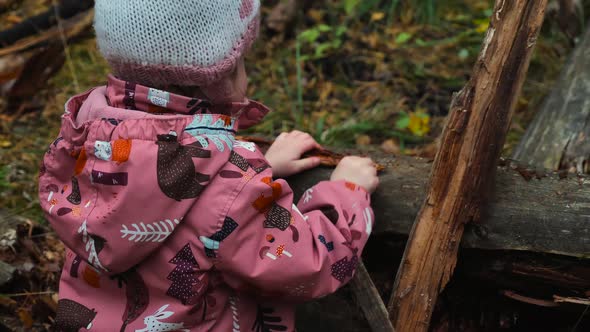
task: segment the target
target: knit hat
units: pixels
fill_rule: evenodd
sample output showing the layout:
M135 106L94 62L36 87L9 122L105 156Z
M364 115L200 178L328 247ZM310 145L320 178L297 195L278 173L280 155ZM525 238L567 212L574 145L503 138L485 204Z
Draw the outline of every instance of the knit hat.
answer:
M95 27L99 49L110 64L115 75L122 79L153 87L174 85L181 86L206 86L217 81L231 73L236 66L238 59L249 50L258 33L260 0L95 0Z

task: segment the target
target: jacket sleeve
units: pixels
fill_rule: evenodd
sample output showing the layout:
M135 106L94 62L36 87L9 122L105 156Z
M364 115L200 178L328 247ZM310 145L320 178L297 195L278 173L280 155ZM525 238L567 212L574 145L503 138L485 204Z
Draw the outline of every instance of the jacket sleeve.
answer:
M225 241L219 243L216 264L228 284L235 289L253 292L262 296L279 296L293 300L306 300L322 297L334 292L352 278L373 225L373 212L370 206L370 196L365 190L353 184L342 181L320 183L306 191L297 206L293 204L293 192L284 180L271 181L272 171L268 169L256 175L246 184L229 210L225 223L233 223L232 232Z

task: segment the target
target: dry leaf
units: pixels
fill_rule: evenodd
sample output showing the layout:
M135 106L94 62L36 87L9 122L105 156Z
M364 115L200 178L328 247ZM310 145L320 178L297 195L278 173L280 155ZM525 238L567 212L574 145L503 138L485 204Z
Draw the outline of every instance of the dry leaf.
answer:
M398 144L392 139L388 139L381 144L381 148L384 152L392 154L399 154L400 152L400 148Z
M382 20L385 16L385 13L381 12L373 12L371 16L371 21L378 21Z
M30 311L23 308L21 308L17 310L19 318L25 328L31 328L34 322Z
M356 144L359 146L367 146L371 144L371 137L367 135L359 135L356 139Z
M4 296L0 296L0 306L9 307L17 305L17 302L14 300L8 297Z

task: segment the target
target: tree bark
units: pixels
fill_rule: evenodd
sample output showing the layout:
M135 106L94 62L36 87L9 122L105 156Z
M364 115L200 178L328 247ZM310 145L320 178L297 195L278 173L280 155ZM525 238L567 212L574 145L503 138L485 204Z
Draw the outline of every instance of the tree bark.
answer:
M519 251L561 255L590 259L590 178L573 174L529 170L508 162L502 162L497 168L494 180L496 184L487 201L482 220L467 225L460 245L464 248L506 251ZM431 172L432 163L424 159L408 157L394 157L372 153L370 157L387 168L380 174L380 186L372 197L372 205L375 211L376 219L373 235L377 237L387 236L394 237L407 236L426 196L428 176ZM289 182L298 199L304 191L320 181L328 180L332 171L330 168L318 168L290 178Z
M545 101L541 109L527 130L522 140L514 153L513 158L529 165L551 169L562 169L588 173L590 169L589 157L590 153L590 142L587 138L590 134L590 66L590 28L588 28L582 40L573 53L568 63L565 67L557 84Z
M488 31L470 81L454 98L450 114L433 167L429 191L412 229L396 279L389 305L390 317L397 331L427 331L434 306L440 292L448 282L456 265L457 253L465 224L473 220L481 220L481 208L491 185L497 163L509 126L515 103L525 77L534 45L543 20L547 1L513 1L497 0Z

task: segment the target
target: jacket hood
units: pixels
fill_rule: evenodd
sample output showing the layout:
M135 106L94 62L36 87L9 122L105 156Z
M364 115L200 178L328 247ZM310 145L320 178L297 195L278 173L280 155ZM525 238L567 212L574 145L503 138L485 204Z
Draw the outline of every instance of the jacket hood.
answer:
M45 156L39 180L41 204L52 226L66 245L98 270L111 274L127 271L159 247L183 219L212 181L233 156L234 136L238 128L253 122L269 111L262 104L250 102L213 106L202 100L192 99L117 80L111 77L108 86L93 89L68 101L59 136L50 146ZM119 249L126 248L124 255Z

